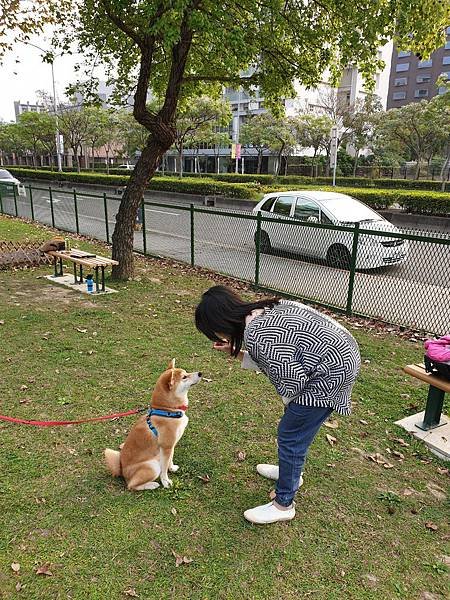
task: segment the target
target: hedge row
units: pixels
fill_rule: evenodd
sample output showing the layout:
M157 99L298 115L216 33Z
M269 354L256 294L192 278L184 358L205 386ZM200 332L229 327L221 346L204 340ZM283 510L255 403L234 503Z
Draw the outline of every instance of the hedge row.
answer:
M408 212L431 215L450 216L450 194L427 191L392 189L356 188L345 187L315 186L311 188L344 193L352 196L367 204L375 209L386 209L395 205L399 205ZM294 185L263 185L252 183L238 183L228 182L206 178L177 178L160 176L152 179L149 185L149 189L190 194L209 195L213 194L243 199L259 199L262 194L280 190L291 190ZM49 181L66 181L114 186L126 186L130 175L108 175L92 173L61 173L48 171L13 168L12 172L19 177L30 178L36 178Z
M288 185L303 186L332 185L332 177L319 177L315 178L307 176L282 175L277 177L270 174L238 174L234 173L202 174L186 173L185 178L194 179L209 179L229 183L248 183L256 185ZM365 188L398 189L425 190L441 192L441 181L401 179L391 179L387 178L373 179L361 177L337 177L336 182L339 186ZM156 177L170 177L179 178L178 174L171 172L155 172ZM110 168L110 175L128 175L127 171L123 169ZM106 174L105 169L100 168L93 171L82 171L83 174ZM51 172L49 167L39 167L38 171ZM75 168L65 168L63 172L76 172ZM6 166L11 172L22 167ZM446 185L450 187L450 182Z
M258 186L242 183L230 183L209 179L187 178L158 177L151 179L147 189L162 191L169 191L189 194L210 195L214 194L243 199L257 199L260 194ZM73 172L58 172L47 170L37 170L14 167L8 170L19 178L38 179L48 181L64 181L122 187L127 185L130 175L110 175L88 172L77 173Z

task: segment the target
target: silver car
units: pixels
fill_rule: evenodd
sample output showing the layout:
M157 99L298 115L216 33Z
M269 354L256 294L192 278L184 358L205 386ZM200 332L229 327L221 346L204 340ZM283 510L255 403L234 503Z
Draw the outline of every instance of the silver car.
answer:
M387 235L375 235L359 234L356 262L356 269L371 269L389 265L399 264L405 261L408 255L408 241L400 238L389 237L388 233L401 233L394 225L368 206L348 195L334 192L300 190L302 191L275 192L265 195L252 211L256 213L261 211L261 215L311 223L354 227L354 223L359 223L361 229L382 232ZM262 252L269 253L273 250L285 251L326 261L329 266L340 268L349 268L354 237L352 232L313 227L292 226L286 223L262 222L261 228L260 247Z

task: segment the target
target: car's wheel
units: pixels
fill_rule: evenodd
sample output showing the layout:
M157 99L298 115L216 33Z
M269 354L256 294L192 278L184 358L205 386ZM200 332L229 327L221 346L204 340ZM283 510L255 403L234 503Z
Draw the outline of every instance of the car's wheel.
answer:
M339 244L335 244L328 249L327 256L327 263L330 267L344 269L350 269L351 257L350 253L346 246Z
M261 230L260 235L260 252L263 253L269 254L272 250L272 248L269 236L264 230ZM257 245L256 232L255 233L254 239L255 243L255 247Z

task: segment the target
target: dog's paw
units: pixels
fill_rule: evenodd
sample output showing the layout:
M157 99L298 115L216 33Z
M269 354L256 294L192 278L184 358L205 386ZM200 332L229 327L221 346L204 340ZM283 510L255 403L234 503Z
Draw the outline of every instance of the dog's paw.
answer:
M166 479L161 479L161 483L164 488L168 488L168 487L172 486L173 482L168 478L164 478Z
M175 473L179 470L179 465L172 464L169 468L169 471Z

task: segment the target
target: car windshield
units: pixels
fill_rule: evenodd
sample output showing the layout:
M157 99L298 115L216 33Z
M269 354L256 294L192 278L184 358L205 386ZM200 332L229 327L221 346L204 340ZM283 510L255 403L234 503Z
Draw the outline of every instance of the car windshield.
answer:
M6 170L0 170L0 179L13 179L13 176Z
M381 216L370 208L352 197L342 194L325 197L321 197L320 201L323 206L331 213L335 220L344 223L359 223L379 221L383 220Z

